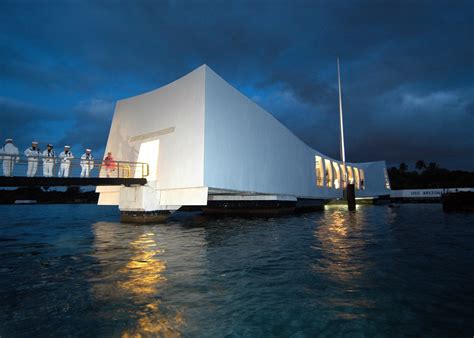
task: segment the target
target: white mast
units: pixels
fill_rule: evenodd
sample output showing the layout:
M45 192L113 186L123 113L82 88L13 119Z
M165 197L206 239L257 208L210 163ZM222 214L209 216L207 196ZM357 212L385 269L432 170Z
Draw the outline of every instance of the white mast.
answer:
M344 134L343 123L342 102L341 87L340 74L339 59L337 56L337 63L338 77L339 97L339 102L340 122L340 143L341 159L343 163L344 165L345 163L345 155Z

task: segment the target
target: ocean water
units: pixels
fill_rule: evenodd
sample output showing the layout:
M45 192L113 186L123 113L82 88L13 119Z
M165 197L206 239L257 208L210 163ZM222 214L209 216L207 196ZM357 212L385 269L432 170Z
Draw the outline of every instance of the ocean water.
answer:
M473 337L474 330L474 214L445 214L439 205L406 205L395 208L384 206L360 206L354 214L341 207L331 207L320 212L272 218L207 217L197 213L176 214L166 224L140 225L120 224L117 208L91 205L46 205L0 206L0 337L286 337Z

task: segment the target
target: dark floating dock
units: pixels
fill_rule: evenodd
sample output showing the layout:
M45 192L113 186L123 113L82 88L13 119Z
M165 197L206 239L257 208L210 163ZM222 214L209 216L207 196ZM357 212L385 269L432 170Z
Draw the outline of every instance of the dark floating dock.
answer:
M30 187L53 186L118 186L123 185L127 186L138 185L145 185L148 181L144 178L81 178L73 177L69 178L49 177L48 178L42 177L0 177L0 187Z
M468 211L474 212L474 192L454 192L452 193L446 193L442 195L441 199L443 206L443 210L447 212L454 212L459 211L463 212Z

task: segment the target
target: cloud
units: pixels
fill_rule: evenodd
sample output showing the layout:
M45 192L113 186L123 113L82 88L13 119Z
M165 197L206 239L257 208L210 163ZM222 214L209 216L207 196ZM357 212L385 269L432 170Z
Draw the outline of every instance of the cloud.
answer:
M228 81L272 113L308 144L333 157L339 156L336 56L341 58L343 94L348 158L354 161L380 159L397 162L420 158L450 166L474 169L474 164L464 156L474 145L474 141L468 130L474 115L472 96L474 91L472 62L473 58L471 1L429 1L403 2L392 0L382 2L361 0L348 2L276 1L271 2L225 1L133 1L30 2L6 1L0 2L0 83L4 99L27 103L27 107L8 107L17 113L9 128L1 126L0 133L8 131L30 137L30 117L56 111L50 119L52 126L42 126L56 142L76 143L78 147L91 146L98 149L104 146L115 101L157 88L206 63Z
M56 129L60 125L64 118L57 114L40 107L35 106L25 102L4 97L0 97L0 115L2 118L0 125L0 141L3 141L3 138L13 138L15 142L20 148L24 146L25 148L34 140L40 141L40 146L50 142L49 135L54 134Z
M465 107L465 109L466 113L472 116L474 116L474 101L470 101L472 102L467 103Z
M435 161L447 166L453 167L453 162L466 166L472 165L470 158L465 156L471 152L474 140L471 129L473 118L465 111L473 91L469 89L461 89L454 91L440 91L421 93L411 88L399 88L380 97L374 101L370 111L374 112L368 128L377 128L379 139L378 145L374 148L390 162L399 162L402 157L408 162L413 162L420 158L430 161ZM373 140L370 136L374 134L370 133L363 136L359 147L372 148ZM362 149L358 148L360 154ZM369 152L373 157L373 152Z
M80 101L74 109L74 119L71 126L59 142L59 144L72 144L77 151L82 151L87 148L92 148L97 157L103 152L107 140L109 128L111 124L114 106L114 102L103 99L94 98L94 99Z

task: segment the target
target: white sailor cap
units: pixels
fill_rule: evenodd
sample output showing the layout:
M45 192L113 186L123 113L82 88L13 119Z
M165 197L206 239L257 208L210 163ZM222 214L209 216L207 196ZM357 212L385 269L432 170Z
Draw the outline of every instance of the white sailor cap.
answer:
M32 141L32 144L34 144L38 145L38 142L36 141Z
M89 149L86 149L86 152L91 152L91 149L87 148Z
M13 139L12 138L9 138L5 139L5 142L13 142Z
M65 145L64 148L68 148L69 150L70 146L69 145Z
M53 147L53 145L52 144L48 144L47 147Z

